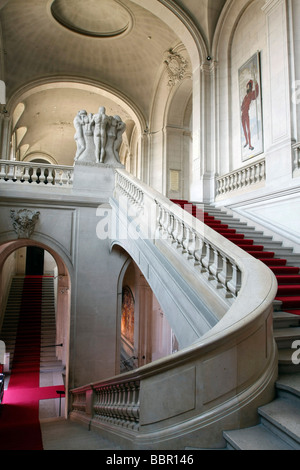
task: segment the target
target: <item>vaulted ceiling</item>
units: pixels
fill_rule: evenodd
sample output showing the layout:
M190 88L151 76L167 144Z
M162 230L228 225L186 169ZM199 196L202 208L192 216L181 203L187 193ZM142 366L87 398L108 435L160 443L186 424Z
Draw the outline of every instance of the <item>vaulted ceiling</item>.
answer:
M187 18L198 30L209 53L216 25L226 0L179 0L173 1L143 0L0 0L0 16L2 43L0 61L1 79L6 83L7 107L17 104L16 97L25 105L21 114L13 120L16 127L26 129L17 145L21 148L20 159L35 151L55 155L60 163L71 164L74 141L73 119L79 109L86 109L90 112L97 112L100 105L106 106L109 114L118 114L127 121L133 118L129 108L124 103L132 103L147 123L151 110L151 104L157 81L162 72L166 52L183 43L180 31L175 30L172 24L167 25L160 12L167 7L177 17ZM71 139L73 147L66 145Z

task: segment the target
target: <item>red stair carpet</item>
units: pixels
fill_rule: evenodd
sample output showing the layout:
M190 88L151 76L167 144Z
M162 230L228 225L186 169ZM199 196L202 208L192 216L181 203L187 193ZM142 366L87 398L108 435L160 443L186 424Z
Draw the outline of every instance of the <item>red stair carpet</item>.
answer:
M45 387L39 388L40 360L41 334L42 281L42 276L26 276L24 282L17 334L12 368L8 388L4 393L3 401L0 407L0 450L42 450L43 446L39 420L39 399L57 398L56 390L65 390L62 386Z
M253 240L245 238L245 234L237 233L236 229L231 229L228 224L224 224L213 216L210 216L208 212L204 212L186 200L172 200L172 202L178 205L202 221L207 225L256 258L260 260L272 270L277 279L278 285L276 300L282 301L281 310L300 316L300 273L299 267L287 266L287 260L280 258L275 258L275 252L265 250L263 245L255 245Z

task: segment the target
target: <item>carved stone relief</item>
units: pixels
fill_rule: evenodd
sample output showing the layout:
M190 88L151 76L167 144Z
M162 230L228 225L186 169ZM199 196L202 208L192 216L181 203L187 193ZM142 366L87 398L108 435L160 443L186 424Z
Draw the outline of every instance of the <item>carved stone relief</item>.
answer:
M13 227L15 231L19 238L30 238L34 230L35 225L38 220L40 213L39 211L31 211L27 209L21 209L17 211L13 210L10 211L10 215L13 222Z
M186 72L186 70L188 66L188 61L178 53L171 50L169 50L168 55L164 62L166 65L169 78L168 83L169 86L174 86L175 84L183 79Z

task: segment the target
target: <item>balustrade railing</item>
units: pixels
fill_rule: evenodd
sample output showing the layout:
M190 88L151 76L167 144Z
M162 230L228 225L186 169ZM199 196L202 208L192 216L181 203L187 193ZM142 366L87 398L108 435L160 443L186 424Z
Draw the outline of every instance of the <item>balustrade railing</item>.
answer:
M96 420L121 426L131 429L138 430L139 426L139 381L130 381L113 384L107 384L103 386L99 385L94 387L94 404L93 408L94 412L94 417Z
M293 176L295 177L300 176L300 142L296 142L292 147L294 152L293 171Z
M56 165L40 163L25 162L0 160L0 183L5 182L21 183L44 184L51 186L72 186L73 182L73 167L69 166Z
M265 161L266 160L262 159L237 170L231 172L227 174L217 178L216 183L216 197L220 197L225 195L233 191L237 191L245 189L247 187L253 186L258 184L264 182L266 177L265 172Z
M196 273L201 275L209 281L215 283L218 294L223 293L224 297L228 299L237 296L241 286L241 271L233 257L222 249L221 239L218 238L218 234L203 224L204 212L200 207L197 215L199 220L191 216L189 212L192 204L186 204L183 210L157 194L154 196L147 193L147 190L141 188L138 182L134 182L131 178L118 172L116 176L116 189L119 193L128 198L128 201L138 209L143 211L145 199L148 198L147 205L151 204L152 197L152 210L146 212L157 214L156 224L153 228L153 219L147 223L151 226L151 230L148 231L146 226L145 232L154 234L154 238L165 240L172 246L188 261L190 266L194 268ZM210 239L206 236L211 235Z
M121 169L117 169L115 194L111 203L118 208L124 198L136 211L140 238L147 230L153 246L164 256L174 253L167 260L179 269L179 259L190 267L195 276L188 274L188 283L203 278L214 287L207 290L200 288L197 295L218 298L219 294L230 298L225 313L215 325L188 346L171 355L115 377L71 390L71 419L87 424L91 429L100 430L118 443L126 441L128 448L156 449L193 447L206 444L208 434L215 447L223 428L235 428L237 423L257 424L257 403L267 402L274 397L274 383L277 377L277 351L272 328L273 301L277 291L276 280L269 268L181 208ZM179 301L183 293L181 289L172 291L172 296ZM184 316L190 321L189 312L184 312ZM114 217L127 217L116 213ZM157 263L155 259L153 269L157 269ZM150 221L146 220L150 212Z

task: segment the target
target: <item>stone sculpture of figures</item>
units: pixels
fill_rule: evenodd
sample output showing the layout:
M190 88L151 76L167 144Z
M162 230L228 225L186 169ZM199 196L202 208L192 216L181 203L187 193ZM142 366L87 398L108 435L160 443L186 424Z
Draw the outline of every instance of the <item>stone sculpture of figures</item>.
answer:
M107 138L107 126L110 120L110 118L105 114L106 110L104 107L100 107L98 113L93 116L94 128L94 134L95 152L96 162L104 163L105 155L105 150Z
M77 145L77 150L74 161L82 161L94 163L120 164L119 150L122 142L122 135L125 131L126 125L119 116L107 116L105 107L100 107L97 114L89 114L84 110L79 111L74 120L74 125L76 132L74 137Z
M115 138L113 149L114 155L117 161L120 162L119 154L119 150L122 142L122 135L125 130L126 126L126 125L121 119L119 116L114 116L114 118L116 122L116 140Z
M76 142L77 146L77 151L75 157L75 161L77 161L79 157L85 149L86 145L84 136L83 131L83 121L85 116L87 116L87 112L84 110L80 110L73 121L76 132L74 138Z

